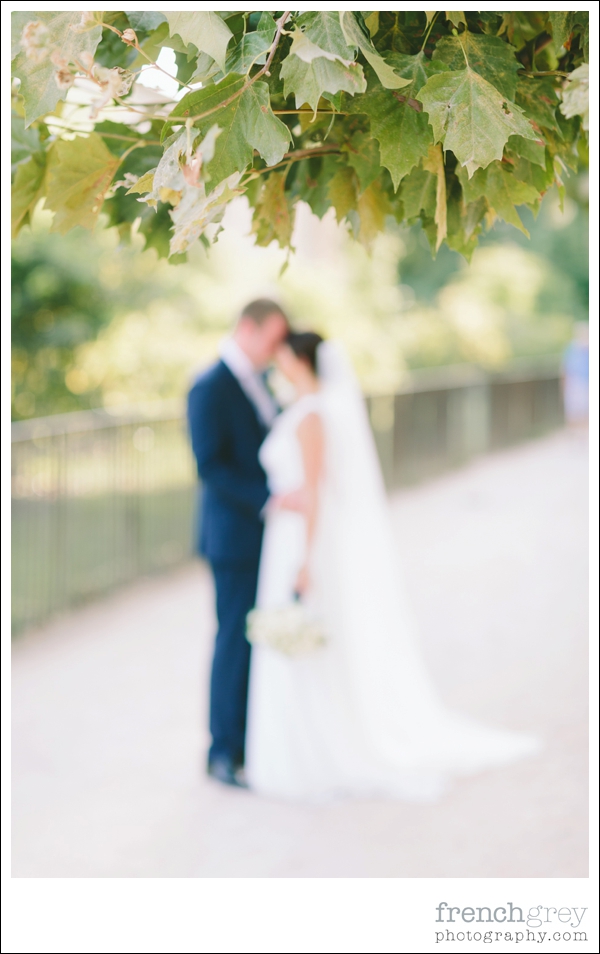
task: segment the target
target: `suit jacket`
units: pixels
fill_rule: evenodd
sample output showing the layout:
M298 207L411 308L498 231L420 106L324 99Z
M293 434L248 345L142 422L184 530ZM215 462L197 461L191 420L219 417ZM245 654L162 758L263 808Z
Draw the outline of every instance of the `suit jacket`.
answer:
M197 379L188 395L188 420L192 446L197 462L198 474L203 486L200 513L199 550L211 563L249 565L258 563L264 526L260 513L268 497L266 476L258 460L258 452L267 430L236 378L223 361L219 361Z

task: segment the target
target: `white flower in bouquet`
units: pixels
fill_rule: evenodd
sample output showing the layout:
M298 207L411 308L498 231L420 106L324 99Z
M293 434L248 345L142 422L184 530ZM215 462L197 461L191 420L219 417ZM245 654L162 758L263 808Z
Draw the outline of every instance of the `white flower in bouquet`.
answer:
M326 636L321 622L310 616L301 602L294 602L286 606L273 609L254 609L247 615L247 638L251 643L269 647L290 656L308 653L321 647L326 644Z

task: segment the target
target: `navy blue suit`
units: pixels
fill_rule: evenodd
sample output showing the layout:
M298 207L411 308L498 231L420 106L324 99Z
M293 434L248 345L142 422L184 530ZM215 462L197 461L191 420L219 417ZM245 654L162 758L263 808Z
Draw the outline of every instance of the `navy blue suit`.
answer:
M211 675L210 728L212 739L209 761L224 757L238 765L243 764L250 649L245 636L245 619L255 600L263 527L260 513L268 497L266 477L258 459L258 450L267 432L254 407L225 363L220 360L197 379L188 396L188 420L192 445L202 486L199 551L211 563L216 589L218 626Z

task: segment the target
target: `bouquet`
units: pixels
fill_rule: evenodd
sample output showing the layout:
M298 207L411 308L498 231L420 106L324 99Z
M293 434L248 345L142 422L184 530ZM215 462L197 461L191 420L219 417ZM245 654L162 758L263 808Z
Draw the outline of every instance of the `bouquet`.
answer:
M303 604L298 601L279 608L267 609L254 608L247 616L247 638L252 644L268 646L289 656L303 655L324 646L326 642L326 635L320 622L309 614Z

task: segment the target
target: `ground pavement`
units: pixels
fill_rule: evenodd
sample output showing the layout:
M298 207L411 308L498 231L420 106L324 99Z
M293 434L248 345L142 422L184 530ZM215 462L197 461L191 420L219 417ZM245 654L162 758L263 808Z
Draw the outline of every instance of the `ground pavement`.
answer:
M586 799L586 458L583 443L562 433L482 459L463 469L393 496L393 515L406 580L420 627L423 650L446 703L492 724L540 733L546 745L542 754L524 763L457 782L437 805L417 805L388 800L353 800L321 805L289 804L222 787L203 776L208 669L214 624L211 580L199 562L158 578L141 581L16 641L13 657L13 876L22 877L579 877L587 876Z

